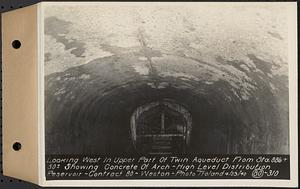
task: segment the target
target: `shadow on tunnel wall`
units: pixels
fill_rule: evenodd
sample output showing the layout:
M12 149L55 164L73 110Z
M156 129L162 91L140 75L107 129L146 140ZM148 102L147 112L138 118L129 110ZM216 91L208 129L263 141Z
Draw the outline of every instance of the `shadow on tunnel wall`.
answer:
M164 65L166 61L172 59L168 66L175 67L184 59L185 63L199 65L201 70L203 64L185 57L170 57L166 55L161 59L157 59L153 64L156 69L152 74L139 74L131 65L135 63L146 64L146 60L142 60L133 54L122 54L93 60L86 64L71 68L65 71L51 74L45 77L45 112L46 154L135 154L140 153L134 144L131 127L131 118L134 112L139 107L154 102L159 102L165 99L170 99L186 109L190 114L192 121L192 127L189 141L184 152L177 151L176 153L194 154L270 154L274 153L289 154L288 133L288 97L287 78L281 77L273 78L276 83L277 91L275 92L269 84L270 80L265 73L249 72L248 76L256 82L257 88L251 91L247 99L243 99L237 90L233 90L232 83L225 80L220 80L210 83L205 80L179 75L161 75L159 65ZM263 67L264 62L258 62Z

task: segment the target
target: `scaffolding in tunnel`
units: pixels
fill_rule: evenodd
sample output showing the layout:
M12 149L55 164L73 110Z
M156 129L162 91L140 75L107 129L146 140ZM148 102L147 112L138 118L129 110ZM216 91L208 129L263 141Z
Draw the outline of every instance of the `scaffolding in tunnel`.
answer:
M185 153L190 140L190 136L192 127L192 121L190 113L182 106L174 102L167 101L163 100L164 101L150 103L139 107L135 110L131 118L131 135L134 145L136 149L139 153L148 154L176 154Z

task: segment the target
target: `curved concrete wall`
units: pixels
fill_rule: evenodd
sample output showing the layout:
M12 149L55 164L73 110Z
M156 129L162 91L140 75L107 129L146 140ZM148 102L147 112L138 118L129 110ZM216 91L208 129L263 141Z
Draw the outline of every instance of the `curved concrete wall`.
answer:
M71 152L104 153L128 151L132 150L130 134L130 118L133 112L138 106L165 98L173 99L185 105L192 115L193 121L193 131L191 141L191 152L221 153L225 152L232 153L265 153L286 152L288 131L287 109L282 109L286 106L279 106L277 96L273 94L268 82L256 76L252 78L260 83L258 90L252 90L248 100L243 100L235 93L234 88L230 83L221 80L216 82L207 84L207 80L203 80L174 75L163 76L157 75L140 75L129 65L141 62L137 57L130 55L121 55L95 60L90 63L70 69L64 72L50 75L46 78L46 130L51 137L47 143L52 150L61 152L67 149ZM186 75L196 70L186 68ZM160 65L166 62L156 61L153 65ZM183 65L180 60L177 65ZM64 144L59 146L63 149L59 149L58 144ZM192 61L185 58L186 62ZM175 68L176 62L172 62Z
M46 9L45 28L45 91L46 133L46 143L46 153L50 154L71 153L69 154L83 153L92 154L135 153L130 136L130 118L134 110L141 105L165 98L172 99L183 104L193 116L193 130L188 153L288 153L288 105L287 34L285 24L285 11L277 7L235 6L222 9L213 6L209 7L151 7L123 8L113 17L111 12L90 7L86 13L75 7L68 9L54 6ZM88 22L84 21L94 15L98 15L97 11L102 13L96 18Z

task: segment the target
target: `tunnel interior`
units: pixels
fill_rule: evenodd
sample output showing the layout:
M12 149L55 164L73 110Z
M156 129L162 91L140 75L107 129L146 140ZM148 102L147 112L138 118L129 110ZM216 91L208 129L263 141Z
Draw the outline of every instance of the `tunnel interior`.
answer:
M181 154L185 153L189 143L190 135L192 128L192 119L188 111L184 107L177 103L166 99L164 99L158 102L154 102L141 106L136 109L131 117L131 133L134 145L138 153L147 154L171 154L175 153L177 154Z
M289 44L287 14L281 6L249 6L231 5L227 7L194 5L174 6L153 5L145 6L123 6L116 11L104 6L68 7L51 5L44 10L44 76L45 150L47 155L72 154L102 155L109 154L147 154L151 153L194 154L289 154L289 61L288 54Z
M245 154L266 153L288 153L288 101L278 100L283 97L287 99L286 77L274 78L279 92L274 93L270 85L270 80L266 74L261 72L249 72L245 74L251 79L251 83L242 77L235 80L226 79L230 76L236 77L233 72L219 68L212 70L208 63L199 61L186 57L163 54L151 59L151 66L148 59L140 59L141 54L128 53L93 60L86 64L74 67L61 72L51 74L45 77L45 122L46 142L46 154L144 154L155 153L155 144L163 143L157 153L186 154L234 154L241 153ZM252 88L248 86L243 88L248 82L256 86ZM214 78L220 71L222 74L219 79ZM131 65L139 65L138 69Z

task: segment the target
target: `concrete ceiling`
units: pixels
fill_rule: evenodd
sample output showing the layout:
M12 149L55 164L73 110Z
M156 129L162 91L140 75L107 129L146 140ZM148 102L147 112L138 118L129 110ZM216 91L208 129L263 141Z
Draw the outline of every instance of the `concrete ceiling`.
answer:
M60 127L54 125L64 125L68 129L75 127L80 128L69 137L84 137L84 127L88 126L97 133L97 125L110 125L120 130L114 131L104 127L101 131L107 130L114 135L127 132L128 118L137 107L150 102L165 98L172 99L185 106L192 114L195 127L203 127L195 131L203 138L203 143L212 143L205 147L192 140L191 151L203 152L270 153L288 153L288 72L287 53L288 27L285 7L274 5L259 6L255 4L251 6L233 5L221 7L212 5L206 6L196 5L194 6L129 6L117 7L89 6L85 8L58 6L45 7L45 88L47 124L50 125L47 132L54 134ZM79 146L71 148L70 153L87 149ZM98 142L98 137L91 134L89 143ZM121 138L124 145L130 143L126 137ZM225 139L230 146L220 146ZM65 140L57 133L57 141ZM209 137L201 136L203 132L210 133ZM102 148L90 147L91 151ZM50 147L55 144L49 142ZM104 144L103 149L107 150Z

